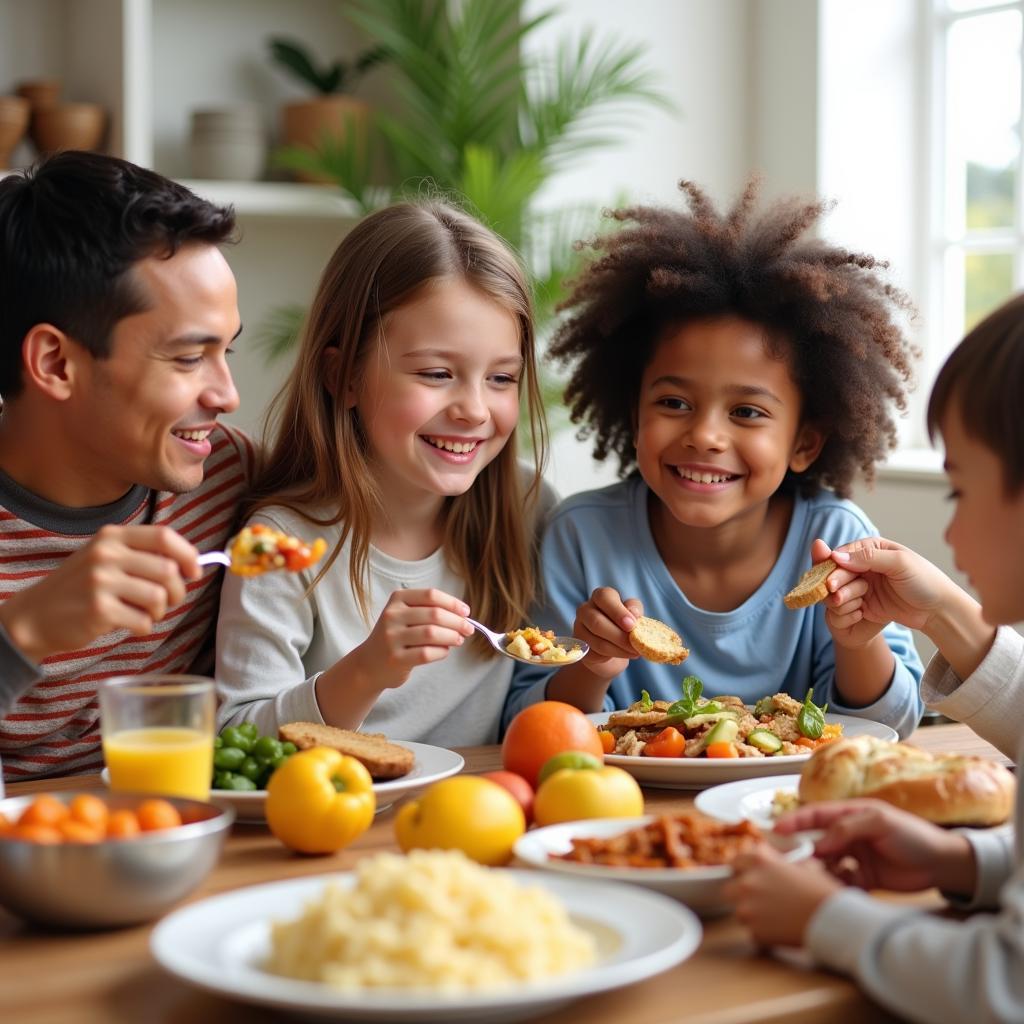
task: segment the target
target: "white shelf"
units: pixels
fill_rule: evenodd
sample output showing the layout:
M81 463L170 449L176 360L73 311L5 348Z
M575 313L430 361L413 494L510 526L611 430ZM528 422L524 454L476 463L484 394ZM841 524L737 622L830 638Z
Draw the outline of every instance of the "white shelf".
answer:
M281 182L241 182L183 179L180 183L202 197L220 205L233 205L238 215L302 218L307 217L347 220L357 220L361 213L356 205L332 186Z

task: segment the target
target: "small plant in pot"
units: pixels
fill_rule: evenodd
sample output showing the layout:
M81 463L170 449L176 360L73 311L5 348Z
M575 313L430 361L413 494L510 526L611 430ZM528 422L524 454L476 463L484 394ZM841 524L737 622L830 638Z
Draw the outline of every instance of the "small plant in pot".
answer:
M323 182L331 179L302 169L303 154L350 137L364 141L368 132L369 106L349 92L370 69L386 60L388 56L386 48L380 45L367 49L348 62L339 60L320 66L301 42L275 36L269 42L270 53L276 63L313 91L315 95L309 99L288 104L283 109L282 131L285 148L279 155L279 164L293 168L302 180Z

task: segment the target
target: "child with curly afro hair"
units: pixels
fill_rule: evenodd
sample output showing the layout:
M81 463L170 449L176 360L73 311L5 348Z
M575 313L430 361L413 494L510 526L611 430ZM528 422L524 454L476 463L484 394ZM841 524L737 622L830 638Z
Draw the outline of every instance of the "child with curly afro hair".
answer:
M842 602L847 615L864 584L849 581L819 604L790 611L781 600L804 571L842 543L878 533L862 511L847 499L858 470L867 476L897 441L893 410L904 408L913 352L902 327L911 303L881 276L886 264L807 235L828 207L824 202L780 201L758 213L758 185L752 181L732 209L721 215L698 185L683 181L687 210L640 206L614 212L620 228L589 243L594 255L563 307L570 313L553 340L552 355L572 368L565 399L600 459L616 456L622 482L568 498L550 519L541 547L543 594L530 614L533 622L590 643L588 656L550 676L543 669L518 665L505 710L506 723L520 708L544 698L564 700L588 712L627 707L646 691L654 700L678 700L682 674L698 675L707 694L735 694L750 703L779 691L830 706L831 710L887 723L905 737L917 726L922 708L917 686L923 669L907 629L894 624L865 643L833 622L831 609ZM641 659L628 638L640 614L671 624L691 651L684 669Z

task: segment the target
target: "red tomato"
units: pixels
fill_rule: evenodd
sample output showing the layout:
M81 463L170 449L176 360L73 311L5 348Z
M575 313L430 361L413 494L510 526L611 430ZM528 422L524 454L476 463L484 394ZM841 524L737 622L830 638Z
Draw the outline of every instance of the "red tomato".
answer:
M509 791L522 808L527 824L532 822L533 816L534 791L525 778L513 772L505 770L496 770L482 774L482 777L491 780Z
M646 743L642 752L644 756L677 758L683 756L685 748L685 738L675 727L669 726L662 730L651 740Z

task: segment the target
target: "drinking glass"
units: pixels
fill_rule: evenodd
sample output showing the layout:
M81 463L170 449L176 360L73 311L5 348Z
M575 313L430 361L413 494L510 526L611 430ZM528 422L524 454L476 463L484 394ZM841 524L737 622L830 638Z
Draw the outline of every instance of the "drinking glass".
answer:
M215 710L215 685L212 679L188 675L146 674L110 678L101 685L99 692L102 743L112 791L148 793L208 800L211 785Z

